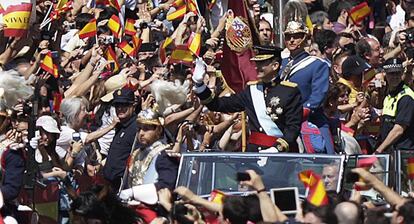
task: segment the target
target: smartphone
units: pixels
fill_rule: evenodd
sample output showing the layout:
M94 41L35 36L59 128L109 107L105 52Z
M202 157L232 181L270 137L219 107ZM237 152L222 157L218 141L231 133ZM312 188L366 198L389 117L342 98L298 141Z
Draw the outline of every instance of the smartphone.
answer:
M250 180L250 175L248 173L244 172L237 172L237 178L236 176L237 181L245 181Z
M77 142L81 140L80 135L78 132L74 132L73 134L72 132L72 137L73 141L76 141Z
M299 199L298 188L296 187L289 187L285 188L274 188L270 189L271 198L274 204L280 209L283 214L296 214L300 205Z
M346 174L345 181L346 179L346 183L354 183L358 181L359 179L359 175L356 173L354 173L350 171Z

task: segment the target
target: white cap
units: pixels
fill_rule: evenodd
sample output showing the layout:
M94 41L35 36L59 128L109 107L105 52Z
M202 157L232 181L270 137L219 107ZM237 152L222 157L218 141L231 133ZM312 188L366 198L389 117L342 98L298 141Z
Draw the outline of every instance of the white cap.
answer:
M60 134L60 131L57 124L56 120L54 119L50 116L45 115L40 117L39 117L36 122L36 125L37 127L41 127L46 131L50 133L55 133Z

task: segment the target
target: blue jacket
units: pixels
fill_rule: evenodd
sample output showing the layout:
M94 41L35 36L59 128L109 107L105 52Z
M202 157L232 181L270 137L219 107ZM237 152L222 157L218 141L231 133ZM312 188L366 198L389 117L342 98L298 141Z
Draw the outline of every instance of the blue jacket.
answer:
M323 102L327 94L329 86L329 76L330 72L329 67L326 62L321 59L316 59L315 61L303 68L290 75L289 81L296 83L301 94L302 98L303 107L308 108L313 112L317 111L318 109L322 107ZM304 51L292 59L294 60L293 65L295 65L310 54ZM282 67L280 70L279 74L282 73L290 58L286 58L282 60Z

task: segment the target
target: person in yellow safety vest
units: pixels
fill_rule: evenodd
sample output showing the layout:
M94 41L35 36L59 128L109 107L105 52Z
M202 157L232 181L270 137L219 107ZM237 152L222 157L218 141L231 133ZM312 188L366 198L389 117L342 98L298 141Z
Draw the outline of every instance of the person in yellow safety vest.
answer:
M404 69L401 60L398 58L391 58L386 61L383 66L386 73L386 77L388 88L388 94L384 100L383 109L382 124L380 134L380 138L382 142L377 149L375 153L390 152L389 149L392 145L394 150L403 150L414 149L414 91L402 82L402 77Z

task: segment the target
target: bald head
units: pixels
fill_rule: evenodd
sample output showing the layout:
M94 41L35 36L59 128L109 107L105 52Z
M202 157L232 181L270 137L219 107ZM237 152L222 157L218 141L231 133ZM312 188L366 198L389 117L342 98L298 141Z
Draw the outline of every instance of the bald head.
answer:
M338 224L355 224L359 223L359 218L360 220L359 214L359 210L358 206L355 203L346 201L347 202L342 202L338 204L335 208L335 211L334 211L338 219Z

